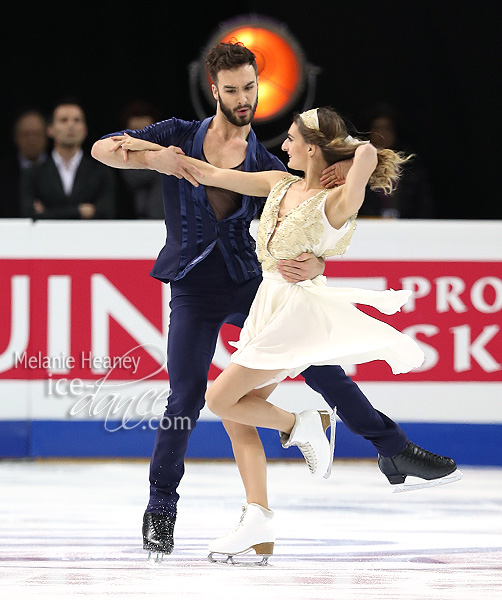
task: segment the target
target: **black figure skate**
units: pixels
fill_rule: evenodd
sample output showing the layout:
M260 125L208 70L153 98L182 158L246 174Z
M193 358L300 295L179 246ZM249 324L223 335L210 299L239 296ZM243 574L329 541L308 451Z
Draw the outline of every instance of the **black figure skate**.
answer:
M391 457L384 457L378 454L378 464L381 471L387 478L392 485L396 486L393 492L401 492L441 485L458 481L464 475L458 470L454 459L434 454L414 444L410 441L403 451ZM423 482L413 483L404 483L408 476L419 478Z
M143 519L143 526L142 530L143 536L143 549L149 551L148 556L148 561L157 564L161 563L165 555L169 555L173 551L174 545L173 533L176 517L168 515L145 512Z

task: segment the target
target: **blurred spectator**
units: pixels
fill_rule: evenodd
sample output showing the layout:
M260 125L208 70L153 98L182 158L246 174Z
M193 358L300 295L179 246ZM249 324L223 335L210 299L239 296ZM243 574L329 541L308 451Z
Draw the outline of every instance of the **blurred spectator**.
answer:
M117 218L155 219L164 219L164 212L163 207L161 175L155 171L145 170L131 170L123 169L115 171L119 181L119 203L117 211ZM149 103L141 101L134 101L127 105L122 112L122 118L123 126L128 130L140 130L158 121L159 117L157 109Z
M24 170L44 162L47 157L47 147L48 143L46 119L38 110L29 110L21 113L14 123L13 139L15 151L12 155L5 158L0 164L0 217L8 218L21 217L21 175Z
M426 219L435 217L435 207L430 184L428 174L419 157L415 155L409 162L404 165L402 175L394 192L390 195L382 192L377 192L367 189L364 202L359 212L359 216L413 219ZM373 110L369 120L370 138L371 143L378 148L390 148L396 151L400 150L408 154L413 153L405 147L400 139L398 121L395 111L387 105L380 105Z
M84 153L82 145L87 135L87 128L83 109L75 100L69 99L56 104L48 129L48 136L53 139L54 149L45 162L30 169L23 173L22 184L22 207L24 216L40 219L94 219L113 218L115 214L116 192L115 179L111 170L98 163Z

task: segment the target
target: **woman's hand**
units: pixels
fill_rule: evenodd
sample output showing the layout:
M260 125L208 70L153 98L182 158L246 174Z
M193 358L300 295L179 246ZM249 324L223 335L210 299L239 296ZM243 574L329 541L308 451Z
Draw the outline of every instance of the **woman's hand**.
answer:
M163 149L164 147L149 141L133 137L125 133L123 135L113 136L112 135L111 140L116 143L109 149L110 152L114 152L120 149L123 153L124 162L127 162L128 158L128 151L158 151Z
M149 141L133 137L125 133L123 135L111 136L111 140L115 143L109 149L110 154L118 150L122 150L124 163L127 163L129 152L147 151L146 164L149 169L154 170L162 174L175 176L179 179L184 178L188 180L191 184L197 187L199 185L194 176L201 176L200 170L195 166L189 171L189 165L182 149L175 146L166 147Z

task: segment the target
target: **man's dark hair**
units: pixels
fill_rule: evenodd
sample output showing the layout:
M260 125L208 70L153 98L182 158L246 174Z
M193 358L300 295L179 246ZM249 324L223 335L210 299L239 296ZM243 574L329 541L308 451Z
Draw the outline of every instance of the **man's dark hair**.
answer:
M138 100L134 100L125 105L121 113L122 124L126 127L129 120L134 117L151 117L153 123L160 120L160 116L157 107L148 101L139 99Z
M51 126L54 121L54 115L56 111L60 106L67 105L74 105L79 107L82 111L85 118L85 110L81 102L77 97L71 96L66 96L60 98L53 106L52 111L50 115L49 122Z
M257 65L255 55L240 42L232 42L228 43L220 43L207 52L205 63L212 80L216 85L218 73L223 70L232 70L247 65L252 65L257 75L258 73Z
M25 117L29 115L35 115L39 117L47 125L47 117L38 107L26 106L18 110L15 115L12 125L12 130L14 134L18 125L21 120Z

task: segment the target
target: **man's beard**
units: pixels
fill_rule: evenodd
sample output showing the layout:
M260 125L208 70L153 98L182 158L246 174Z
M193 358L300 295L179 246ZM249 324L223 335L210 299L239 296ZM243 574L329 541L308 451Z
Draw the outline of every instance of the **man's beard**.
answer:
M234 125L240 127L248 125L254 117L257 107L258 99L257 97L254 106L247 104L240 106L236 109L233 110L226 106L219 97L219 105L222 112L229 122ZM249 112L247 116L241 118L235 111L243 108L248 108Z

